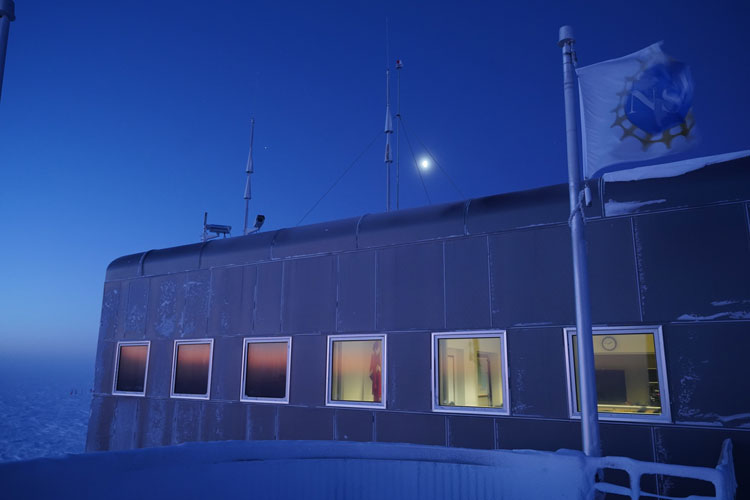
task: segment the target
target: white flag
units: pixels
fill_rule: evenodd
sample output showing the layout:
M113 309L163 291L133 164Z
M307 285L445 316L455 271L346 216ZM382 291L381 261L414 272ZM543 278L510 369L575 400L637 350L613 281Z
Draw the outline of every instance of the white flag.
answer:
M693 83L689 68L683 63L672 59L662 52L660 42L630 55L577 69L580 96L584 176L589 178L600 169L619 163L646 160L683 151L695 143L696 131L692 112L693 94Z

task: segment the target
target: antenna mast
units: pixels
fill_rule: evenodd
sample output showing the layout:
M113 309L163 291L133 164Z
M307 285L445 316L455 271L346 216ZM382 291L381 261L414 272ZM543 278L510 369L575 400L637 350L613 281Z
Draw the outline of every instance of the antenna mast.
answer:
M400 71L403 67L403 63L400 59L396 61L397 79L397 102L396 125L396 210L399 210L400 200L400 159L399 136L401 116L400 111Z
M251 175L253 172L253 162L252 151L253 147L254 125L255 120L251 117L251 129L249 153L246 168L246 184L244 193L245 209L243 231L243 235L248 235L248 220L249 202L251 198Z
M392 117L390 109L389 60L389 42L388 19L386 17L386 106L385 129L384 131L386 136L385 153L384 159L386 168L386 211L389 212L391 207L390 194L390 175L391 165L393 161L391 150L391 136L393 133Z

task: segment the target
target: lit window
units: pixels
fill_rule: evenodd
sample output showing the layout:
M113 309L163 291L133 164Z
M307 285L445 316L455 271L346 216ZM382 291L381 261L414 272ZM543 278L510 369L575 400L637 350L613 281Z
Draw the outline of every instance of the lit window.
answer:
M201 399L210 399L210 389L213 343L213 339L201 339L199 340L181 340L175 341L172 384L170 396L176 398Z
M146 384L150 342L148 341L141 341L139 342L118 342L117 347L114 381L113 382L113 394L139 396L144 396Z
M289 374L291 343L291 338L286 337L278 338L245 338L244 345L242 382L240 399L244 401L265 402L287 403L289 398Z
M628 420L651 420L670 421L669 413L666 378L663 354L661 330L657 327L611 328L593 328L594 363L595 367L598 410L602 419ZM570 398L571 416L580 417L580 407L578 355L578 339L574 329L567 329L566 334L569 362L569 392L576 396Z
M450 412L508 414L507 360L506 351L505 332L469 332L465 333L433 333L433 410Z
M328 338L328 388L326 401L327 405L385 408L386 354L386 338L382 336L332 336Z

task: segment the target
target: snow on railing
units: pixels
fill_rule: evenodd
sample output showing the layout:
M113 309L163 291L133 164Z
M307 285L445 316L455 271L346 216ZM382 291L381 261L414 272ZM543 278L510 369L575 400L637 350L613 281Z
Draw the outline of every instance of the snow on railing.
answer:
M588 465L600 470L607 469L621 470L628 473L630 488L606 482L594 482L594 490L620 495L636 500L644 496L651 498L674 500L686 499L693 500L734 500L737 486L734 470L731 439L726 439L723 443L719 462L716 468L699 467L638 461L623 457L613 457L587 458ZM641 490L641 478L645 475L668 476L709 482L713 484L715 495L709 496L691 495L687 497L677 497Z

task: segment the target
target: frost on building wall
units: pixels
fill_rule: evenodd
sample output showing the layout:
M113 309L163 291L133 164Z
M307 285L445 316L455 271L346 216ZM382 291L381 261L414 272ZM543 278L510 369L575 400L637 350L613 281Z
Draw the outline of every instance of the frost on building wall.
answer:
M107 269L96 368L96 384L87 446L88 450L125 449L212 440L304 439L395 442L470 448L551 450L580 447L580 420L576 413L575 362L567 348L575 323L567 186L554 186L438 206L393 212L141 253L116 259ZM606 179L592 185L595 202L585 209L593 324L600 343L600 399L601 431L604 453L644 460L714 467L723 439L733 439L738 477L750 472L750 365L745 361L750 347L750 158L746 156L667 176ZM277 401L253 401L243 396L243 371L247 375L246 339L290 338L288 393ZM209 341L213 344L209 398L174 398L175 341ZM118 341L150 341L145 396L112 395ZM334 342L359 339L368 343L352 357L336 359ZM625 335L651 335L649 347L630 347ZM445 346L445 356L439 356L442 333L470 340ZM373 355L376 339L382 339L380 369ZM498 340L485 344L473 341L484 335Z

